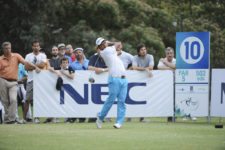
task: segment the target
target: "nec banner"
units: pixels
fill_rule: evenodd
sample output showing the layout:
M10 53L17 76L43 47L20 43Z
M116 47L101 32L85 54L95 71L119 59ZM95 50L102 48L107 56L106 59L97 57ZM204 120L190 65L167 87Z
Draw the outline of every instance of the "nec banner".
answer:
M57 91L55 87L56 85L57 76L55 74L48 71L43 71L39 73L34 72L34 117L96 117L96 115L101 109L104 102L108 96L108 87L107 83L108 77L108 73L104 73L99 75L96 74L92 71L76 71L74 80L71 80L63 76L63 87L61 91ZM154 117L173 116L173 75L172 71L153 71L153 76L154 77L150 78L147 72L131 71L126 71L126 77L128 80L128 94L126 100L126 109L127 107L126 117ZM117 107L116 101L108 115L110 117L115 117L117 112ZM95 83L89 83L88 81L91 76L95 79Z
M225 69L212 69L212 80L211 97L211 116L220 117L225 117Z

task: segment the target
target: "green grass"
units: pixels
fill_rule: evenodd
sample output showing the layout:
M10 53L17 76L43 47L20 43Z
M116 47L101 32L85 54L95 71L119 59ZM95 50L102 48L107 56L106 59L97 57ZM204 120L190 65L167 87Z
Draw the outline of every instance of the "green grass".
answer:
M177 118L176 123L167 123L165 118L146 118L151 120L149 123L139 123L137 117L130 122L125 122L124 126L120 129L113 129L113 122L108 123L104 123L102 129L96 129L95 123L72 123L74 124L67 123L47 124L43 124L7 125L6 124L0 125L0 150L151 150L161 150L159 149L168 150L225 150L225 128L221 129L215 129L214 125L219 122L219 118L212 118L210 124L208 123L206 118L200 118L196 121L182 121L182 118ZM225 118L221 118L221 123L225 126ZM22 116L21 107L19 107L19 115ZM46 118L41 118L42 123ZM62 123L63 119L61 119Z
M88 149L93 150L143 150L156 149L173 150L177 149L184 150L225 150L225 129L215 129L214 126L218 119L211 120L214 122L208 125L205 119L200 119L196 122L189 121L185 122L179 121L176 123L167 123L162 121L162 118L150 118L152 122L146 123L139 123L136 119L131 122L126 122L121 129L115 129L112 127L113 123L104 123L102 129L96 129L95 124L93 123L79 123L67 124L63 123L51 124L39 124L11 125L0 125L0 150L80 150L78 149L84 150Z

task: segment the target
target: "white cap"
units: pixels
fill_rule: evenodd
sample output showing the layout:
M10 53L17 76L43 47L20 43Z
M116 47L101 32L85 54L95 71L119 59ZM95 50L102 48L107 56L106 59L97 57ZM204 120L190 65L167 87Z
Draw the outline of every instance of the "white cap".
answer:
M100 37L96 39L96 45L99 46L105 39L101 37Z
M58 48L63 47L65 47L65 44L64 43L60 43L59 45L58 43Z
M75 47L74 52L78 50L83 51L83 48L79 47L77 48L76 49Z

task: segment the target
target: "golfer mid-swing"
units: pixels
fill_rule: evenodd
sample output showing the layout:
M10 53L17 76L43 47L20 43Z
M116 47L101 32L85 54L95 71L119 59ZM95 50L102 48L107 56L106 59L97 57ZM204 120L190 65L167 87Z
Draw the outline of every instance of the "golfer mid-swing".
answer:
M100 54L101 56L104 60L109 70L108 85L109 91L109 95L103 106L102 111L97 114L97 118L96 122L97 128L102 128L102 123L107 114L112 106L115 100L116 98L117 100L117 115L116 122L113 127L116 128L121 128L122 125L124 121L125 115L126 110L125 101L127 94L127 89L128 83L125 74L125 69L123 64L119 57L117 55L116 48L117 48L121 46L121 42L110 42L100 37L96 40L96 44L100 50Z

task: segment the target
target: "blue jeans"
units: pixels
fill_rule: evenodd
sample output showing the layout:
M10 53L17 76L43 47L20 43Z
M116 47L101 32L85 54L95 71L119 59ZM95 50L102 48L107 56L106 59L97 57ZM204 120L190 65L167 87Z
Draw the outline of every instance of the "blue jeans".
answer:
M127 91L128 83L127 79L123 78L118 78L112 77L110 76L108 80L109 94L109 95L103 106L103 107L100 113L98 113L99 118L103 121L105 117L114 103L117 97L117 116L116 123L122 124L124 121L126 109L125 102L125 100L127 96Z

